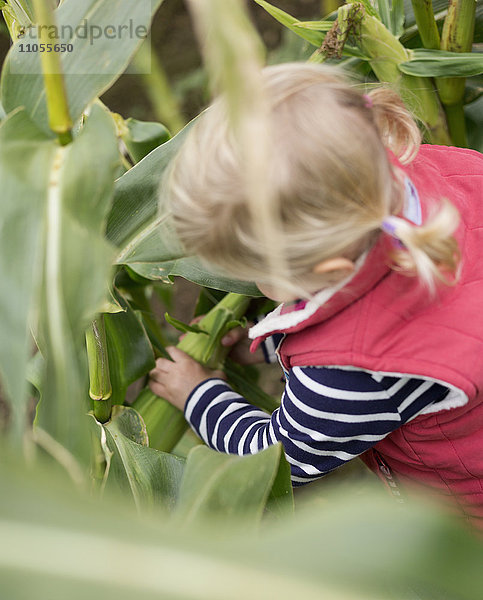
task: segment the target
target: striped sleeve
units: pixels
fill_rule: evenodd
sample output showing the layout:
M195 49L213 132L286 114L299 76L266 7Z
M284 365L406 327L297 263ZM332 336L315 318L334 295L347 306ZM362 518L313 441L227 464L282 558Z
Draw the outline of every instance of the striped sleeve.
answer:
M293 485L302 485L318 478L363 453L429 405L444 399L449 392L448 388L435 382L409 377L381 377L366 371L318 367L295 367L289 371L280 407L271 416L248 403L221 379L210 379L203 382L190 394L185 409L185 416L191 426L207 445L218 451L242 455L255 453L274 443L281 442L291 468Z
M260 345L264 356L265 362L274 364L280 361L279 360L276 352L280 343L284 337L284 334L273 334L261 342Z

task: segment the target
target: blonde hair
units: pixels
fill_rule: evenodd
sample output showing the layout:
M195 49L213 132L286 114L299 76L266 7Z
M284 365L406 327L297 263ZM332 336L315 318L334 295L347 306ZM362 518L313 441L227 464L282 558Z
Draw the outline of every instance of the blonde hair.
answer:
M314 265L340 255L354 261L373 244L381 233L381 225L386 216L400 212L404 199L403 173L392 166L387 154L389 147L403 164L410 162L417 154L420 142L418 127L395 92L385 88L373 89L367 96L337 68L320 65L290 63L265 68L263 72L265 88L270 109L270 153L266 162L266 173L282 231L283 248L277 248L285 263L284 273L267 273L267 241L260 238L245 191L242 155L228 123L224 97L218 98L196 123L172 165L168 183L171 208L177 233L187 252L199 256L229 275L242 279L261 282L292 290L297 287L300 296L310 296L303 286L310 285ZM420 276L431 289L436 279L444 279L440 270L454 271L456 266L457 244L451 236L457 225L457 210L448 202L444 202L424 226L414 227L401 220L396 233L406 248L394 253L394 267ZM327 276L327 285L334 282L333 273Z

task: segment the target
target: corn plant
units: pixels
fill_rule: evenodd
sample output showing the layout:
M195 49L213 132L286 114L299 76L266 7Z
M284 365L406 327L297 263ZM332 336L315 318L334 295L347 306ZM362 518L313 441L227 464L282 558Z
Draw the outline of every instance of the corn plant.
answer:
M200 265L194 257L184 257L162 206L158 205L159 187L165 170L189 130L189 126L172 139L166 127L156 123L144 123L112 114L98 97L115 82L144 41L143 36L120 41L105 37L92 41L74 33L83 24L96 31L117 26L129 27L133 19L145 32L162 0L134 5L124 2L115 13L107 0L65 0L56 9L49 0L3 2L2 10L14 43L2 69L1 102L7 115L0 127L0 170L4 181L0 269L10 291L0 299L3 329L0 356L3 388L11 409L8 442L29 456L38 453L40 459L47 455L62 465L76 484L87 486L92 476L101 490L117 483L131 494L139 508L144 500L160 504L158 489L169 487L170 473L179 473L179 460L147 446L146 425L135 409L124 406L127 387L153 368L155 355L163 353L163 332L152 317L144 284L136 290L126 282L169 282L174 275L181 275L200 284L234 292L201 325L200 339L208 365L215 362L221 335L242 317L250 295L260 296L255 286L220 277ZM72 52L25 52L26 40L37 48L49 46L51 31L57 31L57 45L72 46ZM28 421L30 391L27 378L37 387L38 401L33 429ZM181 415L176 415L177 425L164 426L164 434L178 441L185 426ZM192 349L191 334L180 344Z
M413 0L411 5L398 0L367 0L346 4L321 21L301 22L265 0L254 0L277 20L316 48L310 60L316 62L336 59L343 62L347 68L367 76L371 73L381 82L391 85L397 90L421 124L427 141L438 144L467 146L464 106L466 89L468 102L476 102L478 94L471 93L471 82L465 87L466 78L483 74L483 55L476 49L472 52L473 43L481 42L483 31L483 4L479 1L456 0L452 2ZM435 18L433 3L437 10ZM442 23L442 33L438 30Z

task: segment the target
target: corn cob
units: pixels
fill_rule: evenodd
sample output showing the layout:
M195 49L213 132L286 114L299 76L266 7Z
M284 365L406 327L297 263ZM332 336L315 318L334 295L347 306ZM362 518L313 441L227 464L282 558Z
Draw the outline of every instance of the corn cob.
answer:
M239 294L229 293L198 323L198 328L206 333L189 332L180 340L177 347L205 366L213 369L220 368L230 348L221 346L221 338L231 329L238 325L248 306L250 299ZM154 394L147 389L142 391L140 395L132 405L141 415L145 422L150 442L150 446L169 453L175 447L188 427L182 412Z

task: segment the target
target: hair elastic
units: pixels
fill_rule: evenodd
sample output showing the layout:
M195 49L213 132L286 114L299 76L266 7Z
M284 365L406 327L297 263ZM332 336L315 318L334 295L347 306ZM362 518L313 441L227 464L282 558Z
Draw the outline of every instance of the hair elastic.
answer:
M401 248L405 247L401 240L399 238L396 232L396 229L401 222L406 224L406 221L395 216L389 215L383 219L381 225L381 229L387 234L394 239L396 245Z
M367 94L363 94L364 104L365 107L369 109L373 107L373 101L371 97Z

